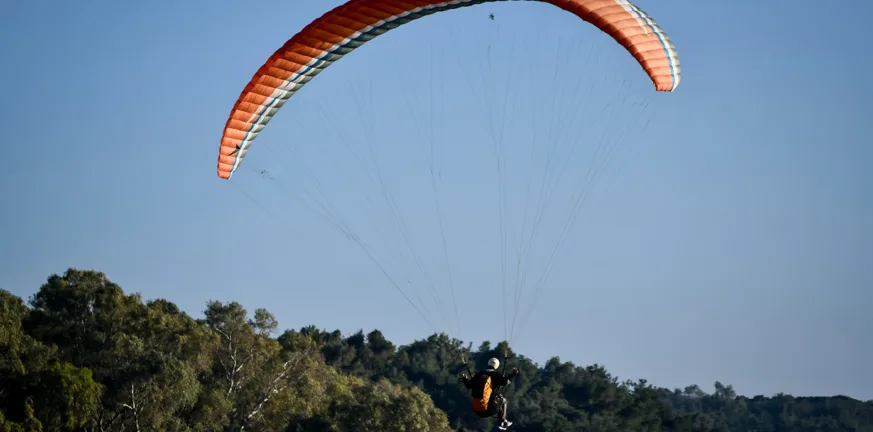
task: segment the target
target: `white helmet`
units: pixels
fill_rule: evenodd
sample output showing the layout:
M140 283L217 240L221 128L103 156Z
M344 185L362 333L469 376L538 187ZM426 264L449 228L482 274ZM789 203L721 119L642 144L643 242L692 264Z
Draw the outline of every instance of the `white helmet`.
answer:
M496 358L491 358L488 362L488 367L496 370L499 366L500 365L500 361Z

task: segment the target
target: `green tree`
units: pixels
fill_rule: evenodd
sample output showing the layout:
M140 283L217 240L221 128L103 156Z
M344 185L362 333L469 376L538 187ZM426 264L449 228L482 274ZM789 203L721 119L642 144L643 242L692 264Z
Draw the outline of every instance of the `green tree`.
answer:
M57 359L56 351L41 344L23 331L23 323L31 313L21 300L5 290L0 290L0 425L10 430L18 429L27 430L74 430L88 424L97 411L102 388L92 378L91 371Z
M370 432L395 431L419 431L424 432L451 431L446 414L436 408L428 396L418 389L405 390L400 387L385 380L371 384L356 383L356 389L334 403L330 413L333 430L339 432L353 431Z
M309 370L314 360L315 344L286 340L287 346L283 346L278 339L270 337L278 326L274 316L264 309L255 310L254 319L248 320L246 311L239 303L233 302L226 304L213 301L208 303L204 322L207 328L216 334L216 345L208 385L209 407L216 406L223 407L220 413L227 417L226 421L218 423L210 419L213 427L220 427L225 430L244 430L249 427L259 430L275 430L286 426L289 420L286 416L266 415L275 412L270 405L283 400L283 394L295 386ZM208 417L200 416L198 422L205 422ZM214 415L219 413L209 411Z

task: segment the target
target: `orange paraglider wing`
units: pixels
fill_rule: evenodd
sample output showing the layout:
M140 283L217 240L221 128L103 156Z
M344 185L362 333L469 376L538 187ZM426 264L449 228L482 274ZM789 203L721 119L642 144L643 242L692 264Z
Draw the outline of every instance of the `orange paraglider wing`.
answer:
M305 27L275 52L257 72L242 92L232 109L221 139L218 161L218 176L228 180L242 162L252 142L276 113L294 93L328 66L361 45L381 34L414 20L438 12L485 3L510 0L453 0L449 1L415 0L351 0L328 12ZM651 79L657 91L674 91L680 80L679 60L674 45L657 24L644 12L627 0L531 0L551 4L567 11L592 24L608 34L632 54Z

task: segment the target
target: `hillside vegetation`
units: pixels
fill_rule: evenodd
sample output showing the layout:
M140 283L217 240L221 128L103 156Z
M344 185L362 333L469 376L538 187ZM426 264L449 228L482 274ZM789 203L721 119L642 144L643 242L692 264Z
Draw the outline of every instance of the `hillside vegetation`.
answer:
M470 413L470 397L458 380L463 343L439 333L405 346L395 346L377 330L348 335L311 328L281 331L272 313L261 308L250 313L239 303L208 302L201 318L193 318L165 299L144 301L138 294L127 294L101 272L70 269L62 275L52 275L28 301L0 289L0 431L451 431L494 431L495 420L482 420ZM694 386L673 390L655 387L644 380L620 381L600 365L579 366L553 358L540 366L516 352L511 364L521 370L521 375L506 391L514 431L585 431L608 432L649 431L873 431L873 402L862 402L846 397L794 397L783 394L750 398L736 395L731 386L716 382L711 395ZM492 356L502 357L506 346L484 343L468 355L480 368Z

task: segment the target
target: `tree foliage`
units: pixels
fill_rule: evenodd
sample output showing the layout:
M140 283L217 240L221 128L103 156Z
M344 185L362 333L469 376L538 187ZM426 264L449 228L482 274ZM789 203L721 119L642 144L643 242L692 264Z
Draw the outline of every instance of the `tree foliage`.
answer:
M489 358L510 352L508 346L484 342L476 350L440 333L404 346L395 346L377 330L349 334L310 327L279 332L279 324L270 312L260 308L250 315L239 303L208 302L201 319L192 318L166 299L143 301L138 294L127 294L101 272L70 269L62 275L51 275L28 302L0 289L0 431L256 431L486 431L495 427L495 419L482 419L470 413L470 395L458 381L462 356L480 368ZM731 386L717 382L711 395L694 385L679 391L655 387L644 380L619 380L600 365L580 366L554 358L539 366L521 354L512 353L511 365L522 373L506 391L515 431L663 432L758 431L873 431L873 401L863 402L846 397L738 396Z

